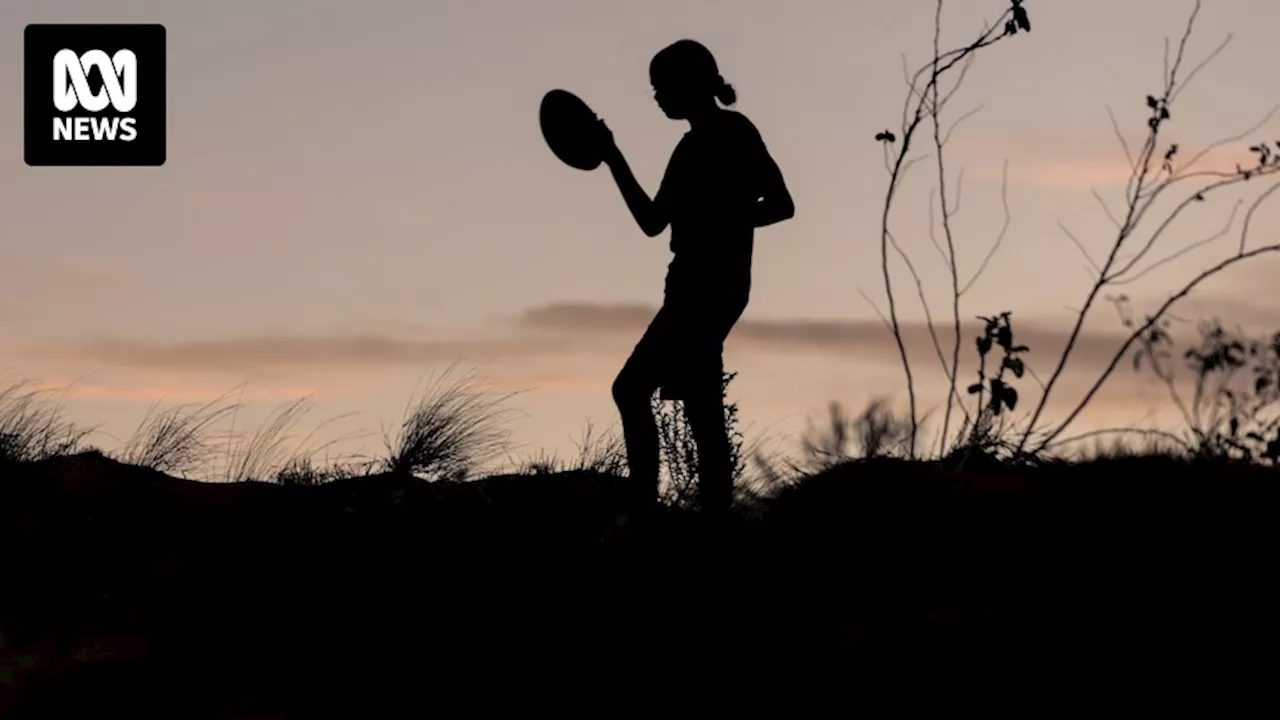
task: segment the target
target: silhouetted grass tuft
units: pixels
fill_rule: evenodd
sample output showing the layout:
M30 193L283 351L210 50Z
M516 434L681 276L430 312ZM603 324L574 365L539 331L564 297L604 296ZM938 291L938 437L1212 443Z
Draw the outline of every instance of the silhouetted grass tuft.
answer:
M627 464L625 443L620 433L614 430L597 433L593 424L588 422L580 440L576 442L577 456L572 462L566 462L554 453L540 450L530 458L516 463L517 474L542 475L557 473L585 471L620 476L626 474Z
M335 481L368 476L376 466L374 461L357 462L351 461L328 463L317 463L312 455L300 455L292 458L283 465L275 475L275 483L286 486L316 486Z
M411 475L438 481L460 481L468 479L484 464L503 455L509 445L509 432L503 425L510 412L503 406L514 393L496 393L476 388L473 371L450 381L451 367L434 380L418 400L411 400L399 432L394 438L384 433L387 453L382 469L390 473Z
M217 452L216 444L210 438L211 427L237 409L235 404L222 404L230 394L225 394L203 405L183 405L161 412L156 412L158 404L152 405L134 433L114 454L122 462L182 477L186 477L207 467Z
M92 429L82 428L64 420L62 413L62 398L55 402L49 398L50 390L30 389L30 383L25 381L12 384L0 390L0 461L35 461L74 453L82 449L84 438L91 434Z
M258 430L245 437L229 438L228 457L225 480L229 482L239 482L277 478L283 474L297 479L299 469L317 470L312 461L314 455L329 448L345 438L340 437L314 447L311 440L328 424L351 414L331 418L313 429L298 443L290 448L290 432L313 407L312 398L308 396L283 404L271 413ZM319 471L321 476L346 473L348 469L336 466Z

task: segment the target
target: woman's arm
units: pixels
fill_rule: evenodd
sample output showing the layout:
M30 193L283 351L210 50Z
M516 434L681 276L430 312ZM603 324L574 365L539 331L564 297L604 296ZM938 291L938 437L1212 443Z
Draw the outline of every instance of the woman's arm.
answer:
M613 140L612 136L601 120L601 127L605 135L604 139L606 150L604 156L604 162L608 167L632 215L643 232L650 237L654 237L663 232L669 223L669 219L660 189L657 198L651 200L646 192L639 184L625 159Z
M778 166L761 142L760 149L762 151L761 164L762 193L754 209L753 227L763 227L794 218L795 209L794 203Z

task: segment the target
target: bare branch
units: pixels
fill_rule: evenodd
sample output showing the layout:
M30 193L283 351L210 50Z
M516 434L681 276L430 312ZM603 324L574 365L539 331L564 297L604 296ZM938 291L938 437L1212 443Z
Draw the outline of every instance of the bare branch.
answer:
M1186 296L1204 280L1239 262L1268 253L1280 252L1280 244L1272 244L1232 256L1200 273L1179 291L1168 298L1154 314L1125 341L1096 382L1086 394L1084 398L1059 426L1049 433L1046 439L1031 454L1042 450L1047 442L1051 442L1068 427L1083 410L1110 376L1133 343L1137 340L1159 320L1170 307Z
M912 75L910 71L906 54L902 52L901 59L903 77L908 86L908 93L907 103L904 104L900 129L905 136L909 123L909 114L910 104L912 100L918 98L923 102L924 100L923 95L916 85L917 80Z
M1227 235L1234 224L1235 217L1241 205L1243 205L1243 200L1238 200L1233 209L1226 225L1219 231L1213 235L1193 243L1174 253L1152 264L1130 277L1118 280L1114 279L1108 281L1110 285L1120 286L1132 283L1159 267L1175 260L1198 248L1205 246Z
M859 294L863 297L876 313L882 321L886 329L890 330L892 333L892 327L889 320L871 298L859 286L858 290Z
M1237 135L1219 140L1203 149L1175 171L1175 175L1179 178L1187 177L1187 171L1208 154L1214 150L1228 145L1240 142L1260 131L1280 110L1280 104L1272 107L1264 117L1254 125Z
M1114 134L1119 141L1125 154L1126 160L1131 169L1131 173L1136 172L1136 164L1128 144L1118 123L1118 121L1111 106L1107 105L1107 110Z
M1245 252L1245 248L1251 225L1254 214L1266 199L1280 188L1280 182L1273 185L1261 194L1253 203L1246 214L1239 244L1238 252L1242 254Z
M1166 78L1169 77L1170 69L1170 52L1171 48L1170 43L1170 39L1166 36L1164 39L1163 71L1162 78Z
M911 160L904 163L899 174L899 179L900 181L904 179L907 172L916 164L930 158L930 155L926 154L926 155L919 156Z
M1114 215L1102 197L1095 188L1091 188L1091 193L1102 209L1104 213L1112 223L1118 230L1122 227L1120 222Z
M952 220L954 219L960 210L965 169L962 167L957 176L954 203L949 212ZM945 139L941 142L945 144Z
M1228 34L1221 44L1218 46L1198 65L1188 74L1185 80L1173 90L1169 97L1169 103L1174 102L1179 94L1184 91L1197 74L1213 61L1229 44L1233 38L1233 34Z
M1176 387L1175 379L1171 370L1163 366L1160 361L1160 357L1150 337L1144 333L1139 335L1138 339L1150 360L1154 373L1158 379L1163 382L1170 397L1181 414L1186 425L1194 430L1198 429L1198 424L1193 418L1193 413L1189 412ZM1133 323L1132 318L1128 316L1127 301L1122 295L1114 304L1126 327L1132 327Z
M1171 441L1189 451L1192 447L1184 440L1169 432L1156 429L1128 428L1108 428L1095 430L1057 440L1045 446L1045 449L1066 445L1095 437L1118 434L1128 434L1157 437Z
M911 90L904 102L903 121L903 135L897 158L892 167L881 220L881 267L889 309L890 323L907 381L912 429L908 453L915 456L919 424L913 374L897 315L889 262L889 249L892 239L889 222L894 199L899 188L906 161L915 133L926 114L927 98L932 91L935 100L932 104L932 114L936 117L939 103L937 99L939 78L961 61L967 61L970 55L980 49L995 44L1008 35L996 33L995 27L986 27L976 40L968 45L942 53L936 50L940 36L941 0L939 0L935 15L935 52L932 61L917 71L908 83ZM920 79L927 74L929 81L924 92L918 92ZM1008 8L1001 15L1002 20L1012 14L1013 8ZM896 251L902 250L893 242Z
M1008 171L1009 163L1007 157L1003 163L1001 195L1004 218L1002 227L990 249L971 278L960 290L962 297L973 286L983 273L1003 242L1006 236L1011 223L1011 215L1008 200Z
M979 106L968 112L962 115L954 121L943 137L943 144L949 143L951 135L955 132L956 129L963 121L976 115L984 109L985 105L981 103Z
M956 82L952 88L940 101L935 99L936 108L939 115L951 99L958 91L963 84L966 77L973 64L976 59L976 55L971 54L966 57L965 61L960 70Z
M1032 377L1037 383L1043 392L1046 386L1045 383L1033 369L1030 365L1025 366L1026 373Z
M960 335L960 289L954 240L947 203L944 146L939 115L941 105L938 101L938 88L936 80L932 84L935 110L932 114L933 133L938 181L939 206L942 213L941 220L946 241L948 262L952 283L954 341L950 368L939 352L949 384L943 425L940 438L940 454L944 452L948 442L951 416L954 403L961 403L956 385L959 361ZM935 21L934 54L935 60L939 55L941 26L942 0L938 0ZM952 93L956 92L963 80L963 71L960 79ZM957 192L957 205L959 201L959 192Z
M936 230L936 220L934 199L937 192L936 188L930 190L929 201L929 223L928 236L933 246L939 254L944 266L949 266L950 260L937 237Z
M1101 274L1101 268L1093 259L1079 239L1075 235L1060 219L1057 223L1063 232L1074 244L1095 272Z
M909 272L915 283L918 296L925 314L927 328L937 355L945 376L951 381L954 376L954 371L950 370L943 355L942 349L932 317L931 311L922 281L909 257L902 249L895 239L892 239L892 246L899 255L908 268ZM952 381L952 393L956 392Z
M1193 32L1194 28L1195 22L1201 9L1201 0L1195 0L1194 7L1189 17L1186 28L1181 38L1173 66L1166 75L1166 98L1176 85L1176 76L1185 56L1186 46Z
M1133 268L1154 246L1159 239L1188 206L1194 203L1203 202L1207 195L1219 189L1247 181L1244 174L1223 174L1223 179L1209 184L1182 200L1156 229L1144 245L1129 262L1113 273L1107 274L1105 282L1114 282L1130 272ZM1280 166L1260 170L1258 175L1268 175L1280 171ZM1137 225L1135 220L1130 226ZM1152 196L1153 202L1156 196Z

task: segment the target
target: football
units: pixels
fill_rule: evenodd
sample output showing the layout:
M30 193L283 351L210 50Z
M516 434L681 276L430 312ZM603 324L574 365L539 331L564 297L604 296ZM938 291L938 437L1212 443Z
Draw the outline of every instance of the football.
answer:
M540 110L540 124L544 139L555 156L566 164L577 169L589 171L597 168L603 160L603 153L597 132L598 117L577 95L562 89L548 91L542 100Z

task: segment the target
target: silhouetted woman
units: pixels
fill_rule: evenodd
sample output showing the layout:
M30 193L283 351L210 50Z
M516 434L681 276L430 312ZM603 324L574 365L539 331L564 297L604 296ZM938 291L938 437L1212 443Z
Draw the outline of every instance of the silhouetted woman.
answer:
M664 400L682 400L699 454L700 498L704 510L717 515L730 508L733 486L729 439L726 432L722 391L724 341L748 303L754 229L792 218L795 208L782 176L755 126L743 114L721 107L735 104L736 92L722 77L712 53L700 43L685 39L666 47L651 60L650 75L656 102L670 119L688 121L691 127L674 150L657 195L652 200L639 185L602 120L600 127L607 150L606 161L634 218L646 235L653 238L671 226L670 248L674 256L668 268L663 305L614 382L612 391L621 415L632 481L648 505L657 499L659 467L659 438L651 403L656 389Z

